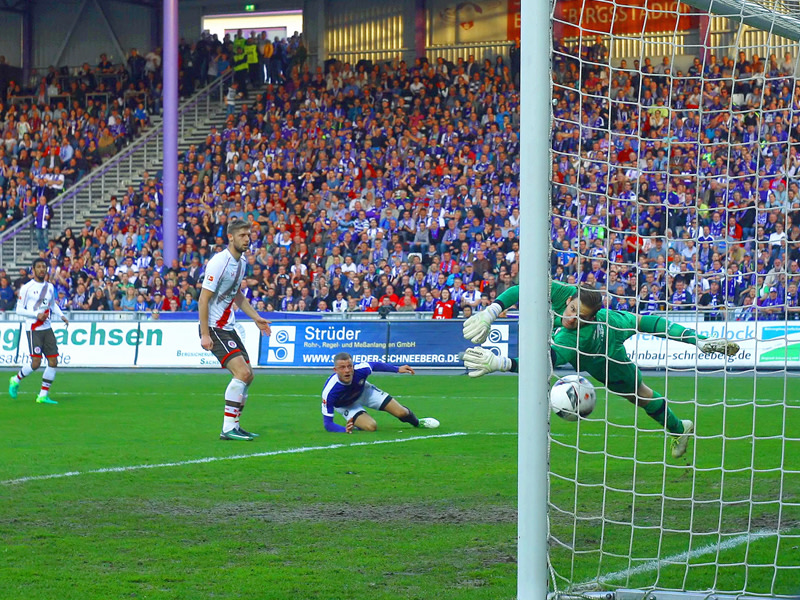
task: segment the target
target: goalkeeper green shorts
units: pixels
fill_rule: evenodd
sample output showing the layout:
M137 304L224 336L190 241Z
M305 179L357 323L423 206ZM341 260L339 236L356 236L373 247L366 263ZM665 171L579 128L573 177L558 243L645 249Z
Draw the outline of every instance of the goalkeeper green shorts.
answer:
M623 353L615 353L608 357L598 358L594 357L588 358L584 357L579 366L581 371L586 371L593 377L604 384L612 392L618 394L635 394L638 388L638 384L641 379L641 374L637 366Z

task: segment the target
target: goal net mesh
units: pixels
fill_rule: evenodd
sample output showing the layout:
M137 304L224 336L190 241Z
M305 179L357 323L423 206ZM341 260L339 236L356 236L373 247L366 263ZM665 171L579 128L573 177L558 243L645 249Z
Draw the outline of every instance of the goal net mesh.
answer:
M594 380L599 399L594 413L574 423L551 418L549 515L552 588L557 592L627 589L715 592L749 596L791 597L800 594L800 312L797 289L800 278L800 88L797 84L800 29L800 3L785 1L750 2L693 0L692 5L663 0L558 0L553 8L552 279L600 289L607 308L644 316L659 316L690 331L666 339L628 331L611 321L598 346L577 355L577 370L592 370L606 357L603 381ZM734 357L704 352L691 340L694 330L702 336L735 340L741 348ZM608 390L628 390L666 400L663 410L652 413ZM672 440L690 420L695 429L684 455L674 458ZM641 368L631 389L627 358ZM625 338L623 359L615 345ZM595 325L581 320L581 329Z

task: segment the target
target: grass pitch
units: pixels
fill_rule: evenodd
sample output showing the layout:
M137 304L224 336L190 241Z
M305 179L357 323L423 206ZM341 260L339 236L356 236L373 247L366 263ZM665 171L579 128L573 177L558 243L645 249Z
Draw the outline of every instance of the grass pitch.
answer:
M418 416L434 416L443 423L439 431L416 430L380 413L376 434L334 435L323 431L318 398L326 373L286 377L258 371L241 424L262 436L252 443L218 441L226 373L83 373L61 369L52 394L59 406L34 404L40 374L23 381L18 400L0 399L0 416L6 425L0 443L0 533L4 568L0 570L0 597L36 599L136 598L385 599L512 599L516 589L516 377L500 376L471 380L463 376L373 376L370 380L413 408ZM783 378L733 379L699 379L700 403L694 404L694 378L670 377L668 391L680 416L697 420L699 438L684 461L665 460L665 437L644 414L618 398L600 396L594 415L577 425L554 419L552 429L552 557L559 587L592 581L601 587L650 586L789 594L800 589L799 527L800 397L790 384L785 403ZM796 470L781 476L780 465Z

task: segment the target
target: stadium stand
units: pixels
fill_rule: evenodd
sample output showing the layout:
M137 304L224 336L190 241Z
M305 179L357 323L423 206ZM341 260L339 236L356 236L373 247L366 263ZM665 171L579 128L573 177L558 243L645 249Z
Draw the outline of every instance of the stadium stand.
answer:
M263 48L255 79L240 79L230 90L231 107L225 125L208 132L207 140L180 157L180 260L167 266L161 257L160 181L150 174L121 197L111 198L105 222L65 231L44 250L65 308L88 309L98 289L113 310L193 310L206 259L225 242L225 226L233 219L250 219L253 229L246 295L260 311L434 311L446 288L456 308L446 314L479 310L519 279L519 61L513 48L508 65L499 57L479 63L471 56L450 64L446 60L351 64L333 60L313 71L308 68L301 36ZM798 98L787 59L712 59L673 74L669 63L608 66L608 51L600 39L584 48L556 42L554 78L552 269L554 278L611 290L614 308L646 312L702 309L706 319L753 319L800 318L797 290L800 273L800 160L793 145L800 139ZM269 83L239 108L231 102L262 75ZM244 42L226 40L218 56ZM759 112L762 94L773 97ZM702 91L698 84L701 70L707 81Z

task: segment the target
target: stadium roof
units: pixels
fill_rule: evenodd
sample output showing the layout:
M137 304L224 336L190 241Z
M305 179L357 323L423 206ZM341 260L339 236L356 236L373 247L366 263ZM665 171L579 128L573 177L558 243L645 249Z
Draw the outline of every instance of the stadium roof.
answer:
M0 12L10 12L23 14L35 7L37 0L0 0ZM119 2L153 8L157 8L162 6L162 0L116 0Z
M800 6L796 0L680 0L686 4L695 8L758 28L800 42Z

